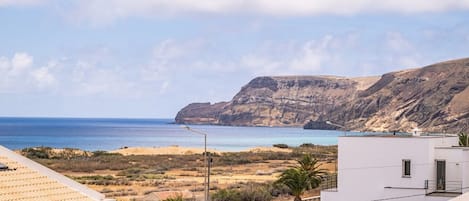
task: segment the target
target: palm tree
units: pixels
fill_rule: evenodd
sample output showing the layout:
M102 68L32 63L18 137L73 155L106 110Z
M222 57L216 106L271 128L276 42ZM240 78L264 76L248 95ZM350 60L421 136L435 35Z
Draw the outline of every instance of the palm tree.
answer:
M306 190L313 189L319 186L321 182L321 178L325 173L323 169L320 169L320 164L318 164L318 160L314 159L311 155L308 154L303 156L304 157L296 162L298 162L298 166L286 170L279 176L278 183L282 183L290 189L295 197L294 201L301 201L301 197Z
M468 147L469 145L469 137L467 133L461 132L458 134L459 140L459 146Z
M322 179L322 177L326 174L325 170L320 168L321 164L320 166L318 159L312 157L311 154L306 154L299 160L297 160L298 164L300 165L296 168L298 168L307 172L309 177L310 177L311 182L315 182L311 184L312 186L317 187L320 183Z
M304 192L304 191L309 189L311 188L311 184L309 181L307 172L299 169L297 168L291 168L286 170L282 173L277 181L279 183L281 183L288 187L292 192L293 195L295 196L294 201L301 201L301 196Z

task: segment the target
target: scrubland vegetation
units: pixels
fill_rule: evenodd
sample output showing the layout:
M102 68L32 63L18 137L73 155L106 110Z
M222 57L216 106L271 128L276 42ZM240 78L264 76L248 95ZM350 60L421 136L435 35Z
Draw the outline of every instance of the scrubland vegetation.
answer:
M201 195L203 191L204 163L203 154L181 155L131 155L127 156L103 151L88 152L75 149L64 149L58 150L47 147L38 147L36 148L27 148L20 151L24 155L81 183L85 184L110 196L116 197L120 200L131 200L156 191L173 190L182 190L186 189ZM217 154L213 154L211 190L213 200L222 201L230 201L259 200L266 201L281 198L293 194L285 185L273 183L283 171L296 165L296 161L306 154L310 154L329 167L333 168L337 152L337 146L321 146L310 144L304 144L298 147L276 146L292 150L291 152L229 152Z

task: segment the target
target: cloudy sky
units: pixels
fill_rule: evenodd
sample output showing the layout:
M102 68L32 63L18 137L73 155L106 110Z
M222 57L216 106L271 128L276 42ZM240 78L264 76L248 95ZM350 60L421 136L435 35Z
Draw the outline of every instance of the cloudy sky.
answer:
M469 56L469 1L465 0L290 0L132 0L72 0L68 1L50 0L0 0L0 116L83 117L112 117L173 118L180 108L192 102L213 102L230 99L245 84L254 77L264 75L321 75L360 76L379 75L386 72L427 65L435 62Z

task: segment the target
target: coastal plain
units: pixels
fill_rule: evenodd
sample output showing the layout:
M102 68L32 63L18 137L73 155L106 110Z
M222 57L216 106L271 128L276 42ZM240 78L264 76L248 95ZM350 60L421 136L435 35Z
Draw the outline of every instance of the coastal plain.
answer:
M203 197L204 168L203 149L174 146L167 147L128 147L108 152L102 151L89 152L76 149L55 149L46 147L28 148L17 151L20 153L91 188L122 201L138 200L153 192L174 190L194 192L194 196L199 198ZM311 154L320 160L321 167L331 173L335 172L336 162L337 146L328 146L305 144L300 147L279 148L275 147L257 147L249 150L236 152L210 151L213 159L211 171L210 184L211 194L221 189L257 188L264 188L281 192L273 199L279 201L291 198L284 189L275 189L272 184L285 169L295 166L298 158L305 154ZM318 195L318 189L307 192L308 196Z

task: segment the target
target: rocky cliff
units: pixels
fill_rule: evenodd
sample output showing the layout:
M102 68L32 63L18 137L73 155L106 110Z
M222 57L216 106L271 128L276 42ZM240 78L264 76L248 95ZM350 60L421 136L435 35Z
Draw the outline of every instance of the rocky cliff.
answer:
M245 126L302 126L311 119L315 120L327 114L333 109L353 100L357 94L356 92L362 83L351 79L335 77L305 76L289 76L287 77L259 77L252 80L238 92L230 102L226 102L213 104L205 103L197 103L188 105L179 112L176 117L176 123L194 123ZM369 78L375 80L378 78Z
M338 128L325 126L324 121L329 120L344 125L349 129L358 130L389 131L393 130L406 131L418 126L428 131L455 132L466 128L469 121L469 59L461 59L439 63L422 68L388 73L380 77L354 78L314 76L258 77L251 81L238 92L231 101L213 104L207 103L196 103L188 105L179 112L176 117L176 123L231 125L240 126L302 126L309 122L313 127L329 129Z

